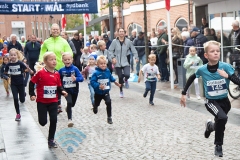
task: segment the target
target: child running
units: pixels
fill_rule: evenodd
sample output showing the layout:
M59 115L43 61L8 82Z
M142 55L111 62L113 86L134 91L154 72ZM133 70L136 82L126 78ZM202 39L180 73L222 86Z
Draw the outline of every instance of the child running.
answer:
M68 93L63 89L59 73L55 70L56 64L56 57L55 53L51 52L46 52L43 57L43 60L46 66L39 71L32 77L30 82L29 85L29 92L30 98L33 102L36 98L37 105L38 115L39 124L43 126L47 125L47 113L49 113L50 121L49 131L48 138L48 144L49 148L57 148L57 146L54 140L55 130L56 132L58 109L58 96L57 92L61 93L65 97L67 97ZM34 90L34 85L36 84L37 96L37 100Z
M109 53L107 49L106 48L106 44L103 40L99 40L101 41L98 41L97 46L98 49L96 53L97 53L98 57L100 55L104 55L106 58L107 62L107 66L111 73L112 73L113 69L112 68L111 58Z
M231 104L228 98L228 90L230 81L240 85L240 81L238 77L234 73L233 67L229 64L219 61L220 57L220 44L215 41L209 41L204 44L204 52L205 50L204 56L208 59L208 63L199 68L194 74L190 76L182 92L182 95L180 103L181 105L186 106L186 94L187 90L195 78L202 77L205 92L206 100L205 106L208 111L215 117L215 123L208 119L205 124L206 125L206 129L204 134L205 138L209 138L211 132L215 131L215 142L214 140L215 148L215 155L221 157L223 156L222 148L225 128L227 121L228 117L227 115L231 108Z
M4 74L6 73L5 70L6 66L9 62L9 57L5 56L3 58L3 63L1 67L1 77L3 80L4 87L6 91L8 97L9 95L9 91L10 87L9 89L10 83L10 78L8 74Z
M97 67L95 72L94 72L90 81L91 85L95 91L94 100L95 98L93 111L96 115L98 111L98 107L100 104L103 98L107 107L107 117L108 115L107 122L110 124L112 124L112 109L110 95L109 90L110 92L111 86L111 82L114 82L116 86L120 87L121 86L117 81L116 83L115 79L107 68L107 61L105 56L101 55L102 56L98 56L97 61Z
M94 56L95 55L90 55L88 58L88 64L84 69L82 72L83 76L87 81L88 79L88 86L90 93L90 97L93 108L94 106L94 90L90 83L90 82L92 75L96 68L96 62L95 62L96 60Z
M79 88L79 83L77 82L82 82L83 80L83 78L78 68L71 63L73 63L73 59L72 54L68 53L63 53L62 58L62 60L65 66L59 70L59 72L63 86L63 88L67 91L68 95L66 98L67 104L66 113L67 111L68 121L68 127L73 127L74 123L72 121L72 107L74 107L78 96Z
M150 105L154 105L153 100L156 88L157 79L157 77L159 81L160 79L160 74L158 70L158 68L155 64L156 60L156 55L154 54L150 54L148 57L148 61L149 63L144 65L141 70L139 74L138 83L142 80L141 79L142 75L144 75L145 89L145 91L143 95L144 99L146 97L149 91L150 91L150 95L149 102Z
M25 101L25 90L24 81L24 77L23 73L28 71L28 68L24 65L25 64L18 59L21 53L16 49L14 48L9 51L9 55L10 63L8 63L5 67L5 73L3 74L9 74L11 77L11 88L14 101L14 103L15 109L17 114L15 120L20 122L21 118L19 106L19 101L18 103L19 99L21 103L24 103ZM19 98L18 100L18 96L19 94Z
M84 69L87 65L88 61L89 54L90 55L88 47L84 47L83 52L80 59L81 62Z
M183 67L187 70L186 73L186 79L188 79L191 75L195 73L198 68L203 65L203 63L201 59L196 53L196 48L193 46L189 48L189 54L187 55L183 66L185 66ZM198 100L202 99L201 98L200 95L198 82L198 78L197 77L194 81L196 95ZM188 99L190 98L190 94L188 89L187 93L187 97Z

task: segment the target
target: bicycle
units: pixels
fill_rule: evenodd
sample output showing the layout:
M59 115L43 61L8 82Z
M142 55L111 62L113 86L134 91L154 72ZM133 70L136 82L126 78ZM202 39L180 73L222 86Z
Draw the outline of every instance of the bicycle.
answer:
M240 77L240 54L238 53L230 55L230 65L231 63L234 69L235 67L235 74L239 79ZM240 85L237 85L230 81L229 87L228 92L229 90L229 95L234 99L238 99L240 96ZM239 51L240 51L238 48L234 48Z

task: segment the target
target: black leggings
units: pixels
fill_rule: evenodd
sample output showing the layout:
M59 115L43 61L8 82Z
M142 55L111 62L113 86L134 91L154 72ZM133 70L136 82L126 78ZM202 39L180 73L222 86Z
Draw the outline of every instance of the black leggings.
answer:
M122 85L124 82L125 79L125 81L127 81L129 79L130 75L130 66L126 66L124 67L115 67L115 69L119 79L119 83ZM120 91L122 91L122 86L120 87ZM124 79L124 80L123 81L123 77Z
M25 87L22 83L22 85L15 85L11 84L12 95L13 95L15 109L17 114L20 114L19 103L18 101L20 100L21 103L24 103L25 101ZM19 94L19 98L18 100L18 96Z
M67 102L67 111L68 119L72 119L72 107L74 107L78 96L78 94L74 94L68 93L68 95L69 96L65 97Z
M94 96L95 100L94 103L94 107L98 107L100 104L102 99L104 99L105 103L107 107L106 106L107 112L107 116L110 117L112 116L112 112L111 101L109 93L102 95L100 95L95 93Z
M49 131L48 140L54 140L54 136L56 131L57 121L57 117L58 113L57 112L58 108L58 104L57 102L51 103L44 103L38 102L37 104L38 116L39 124L43 126L45 126L47 123L47 112L49 113L50 121Z

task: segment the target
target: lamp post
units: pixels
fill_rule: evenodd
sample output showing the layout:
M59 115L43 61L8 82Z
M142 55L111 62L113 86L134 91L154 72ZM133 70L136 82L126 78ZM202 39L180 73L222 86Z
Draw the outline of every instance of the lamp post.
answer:
M114 28L113 13L113 9L112 4L113 0L109 0L109 4L110 2L111 6L109 6L109 19L110 33L110 39L113 40L114 38Z

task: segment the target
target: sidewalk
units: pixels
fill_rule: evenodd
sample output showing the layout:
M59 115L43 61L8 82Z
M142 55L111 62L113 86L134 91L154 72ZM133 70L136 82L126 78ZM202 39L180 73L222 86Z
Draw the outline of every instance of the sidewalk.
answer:
M0 95L0 152L0 159L7 160L56 160L57 158L55 154L52 150L48 149L47 140L37 125L32 116L28 110L25 103L21 104L20 102L20 110L22 118L20 122L16 122L15 119L16 114L13 102L12 94L7 98L4 87L1 82L0 87L1 92ZM30 98L27 96L26 101Z

